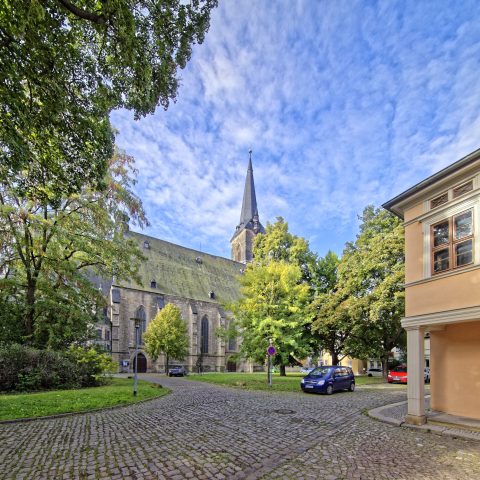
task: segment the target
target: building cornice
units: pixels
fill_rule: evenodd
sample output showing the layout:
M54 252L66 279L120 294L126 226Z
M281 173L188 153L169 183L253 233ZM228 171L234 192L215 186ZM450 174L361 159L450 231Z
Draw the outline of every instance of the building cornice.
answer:
M425 327L428 331L428 327L433 326L431 327L443 325L455 324L472 321L480 321L480 306L471 307L462 309L458 309L408 317L403 318L401 323L403 328L408 329L421 327Z
M478 149L466 156L417 184L383 204L382 207L388 210L403 219L403 208L406 204L411 202L420 195L429 190L435 185L453 175L456 175L463 172L480 159L480 149Z

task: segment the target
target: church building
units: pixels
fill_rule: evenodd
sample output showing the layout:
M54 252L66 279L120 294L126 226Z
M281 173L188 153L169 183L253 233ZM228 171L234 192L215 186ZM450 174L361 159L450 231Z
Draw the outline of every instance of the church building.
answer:
M216 335L217 329L225 327L228 318L221 305L238 299L239 293L238 277L242 274L246 264L253 260L253 241L256 235L266 232L259 219L250 150L250 155L244 192L240 221L231 240L232 260L184 247L140 233L132 232L127 233L138 245L147 259L141 265L139 271L142 284L114 280L109 290L109 320L98 331L99 341L108 344L113 358L119 365L119 371L131 372L137 361L137 372L165 372L165 360L163 354L155 361L144 351L143 336L148 324L168 302L179 308L188 328L189 352L185 359L169 360L169 364L182 364L190 371L249 371L253 368L250 363L230 357L238 352L240 339L223 340ZM141 319L138 343L138 354L135 360L135 333L134 318Z

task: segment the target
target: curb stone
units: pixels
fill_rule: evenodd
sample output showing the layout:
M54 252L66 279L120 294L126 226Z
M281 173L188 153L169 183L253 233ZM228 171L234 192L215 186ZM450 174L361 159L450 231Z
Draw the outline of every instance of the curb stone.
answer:
M408 401L394 403L372 409L366 412L366 415L381 422L404 428L419 430L436 435L480 441L480 434L466 430L432 424L416 425L409 424L401 420L383 414L383 411L391 409L391 408L407 404ZM424 397L429 399L429 396Z

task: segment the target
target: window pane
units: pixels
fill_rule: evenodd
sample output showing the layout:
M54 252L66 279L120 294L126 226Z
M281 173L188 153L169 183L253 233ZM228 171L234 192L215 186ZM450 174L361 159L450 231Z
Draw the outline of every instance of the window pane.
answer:
M431 200L431 209L435 208L443 204L447 203L448 199L448 194L447 192L437 197L436 198Z
M455 245L456 263L457 266L465 265L471 263L473 258L472 251L472 240L468 240L468 241Z
M447 243L448 243L449 239L449 222L445 221L434 226L433 229L434 243L434 247Z
M473 190L473 183L474 182L470 181L453 189L453 198L456 198L472 190Z
M467 212L463 213L454 217L455 231L455 240L460 239L472 235L472 210Z
M445 249L434 252L434 272L440 272L448 269L449 267L449 251L448 249Z

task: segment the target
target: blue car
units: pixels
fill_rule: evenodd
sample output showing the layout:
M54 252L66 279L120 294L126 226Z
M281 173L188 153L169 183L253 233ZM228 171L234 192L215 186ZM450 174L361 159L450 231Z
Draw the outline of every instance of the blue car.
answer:
M337 366L322 366L314 369L306 376L301 381L301 389L305 392L311 392L331 394L336 391L343 390L348 390L352 392L355 390L355 378L352 369L349 367Z

